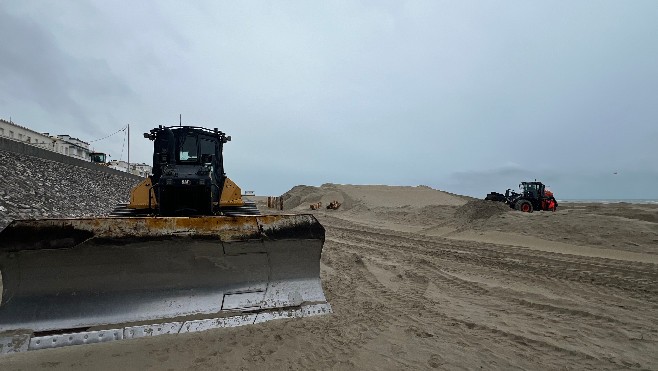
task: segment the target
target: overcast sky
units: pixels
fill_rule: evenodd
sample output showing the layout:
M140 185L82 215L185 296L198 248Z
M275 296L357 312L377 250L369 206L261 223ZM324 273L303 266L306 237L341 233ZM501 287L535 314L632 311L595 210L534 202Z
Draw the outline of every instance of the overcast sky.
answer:
M2 0L0 6L0 117L42 132L71 135L89 142L131 125L131 162L151 162L152 143L141 134L158 125L177 125L181 113L185 124L218 128L234 138L225 148L225 170L243 189L276 196L299 184L318 185L327 182L357 184L423 185L482 198L490 191L501 191L535 178L548 184L559 198L658 198L658 1L401 1L56 1ZM92 144L95 150L111 153L112 159L127 158L123 132Z

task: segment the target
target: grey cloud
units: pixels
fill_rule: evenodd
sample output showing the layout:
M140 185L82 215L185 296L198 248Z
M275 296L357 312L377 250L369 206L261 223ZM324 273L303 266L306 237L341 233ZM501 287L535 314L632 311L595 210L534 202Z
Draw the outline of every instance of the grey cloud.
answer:
M150 162L151 143L138 136L158 124L176 124L180 112L184 123L220 128L235 138L226 149L226 170L245 188L272 194L282 193L295 184L348 183L426 184L455 192L478 196L517 185L521 180L537 178L555 186L560 195L573 198L588 194L655 194L649 185L658 170L656 119L658 112L658 45L653 40L658 32L658 3L652 1L578 3L563 1L544 3L511 0L501 3L467 1L313 2L167 2L91 1L62 7L58 4L29 0L0 3L1 32L15 34L0 50L0 115L19 117L25 125L53 125L89 139L103 137L130 122L133 135L131 159ZM120 157L123 138L116 136L94 145ZM615 170L626 176L607 179Z
M109 105L116 96L122 99L131 98L133 92L109 67L104 59L87 57L75 57L60 47L60 42L38 22L26 16L22 17L11 15L0 6L0 35L11 35L11 43L0 48L0 84L4 101L21 101L30 102L49 114L54 122L70 121L89 135L93 134L94 121L90 119L95 115L94 110L99 106L98 101Z

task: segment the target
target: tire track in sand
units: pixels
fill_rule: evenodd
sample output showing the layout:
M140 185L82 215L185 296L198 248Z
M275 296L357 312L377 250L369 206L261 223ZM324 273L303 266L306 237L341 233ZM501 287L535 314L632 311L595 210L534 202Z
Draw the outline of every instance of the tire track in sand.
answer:
M463 265L497 269L518 274L520 278L529 277L544 279L555 279L563 283L581 284L583 280L574 278L574 275L580 275L583 268L593 269L611 281L618 280L634 281L637 275L622 263L610 262L604 259L594 262L562 256L554 257L544 253L537 254L532 251L523 251L519 253L518 249L479 244L474 247L470 244L466 246L421 238L407 238L399 235L368 230L363 231L363 226L343 226L329 229L328 239L347 251L373 256L386 260L403 263L408 267L403 269L414 269L424 280L454 288L459 292L473 296L480 296L490 294L488 288L477 283L459 278L437 268L437 264L445 263ZM448 315L429 308L433 316L460 323L469 328L476 328L525 346L528 344L583 359L592 360L597 358L589 353L562 347L551 342L529 337L525 335ZM616 319L582 310L578 310L511 297L505 299L516 306L526 308L523 312L536 316L538 312L544 313L543 318L566 316L577 321L585 320L593 326L604 324L619 323ZM428 301L419 294L419 289L405 288L405 300ZM398 295L389 292L383 296L388 300L400 301ZM626 365L615 360L605 360L607 364ZM545 270L547 265L550 270L549 274L541 275L537 271ZM652 267L646 267L649 274L654 274ZM623 291L631 282L619 286ZM609 263L612 272L605 272ZM555 270L563 270L565 274L560 274ZM650 295L652 290L643 290ZM592 286L591 281L584 284ZM565 270L565 265L571 269ZM491 295L501 294L496 292ZM540 261L529 261L535 259Z

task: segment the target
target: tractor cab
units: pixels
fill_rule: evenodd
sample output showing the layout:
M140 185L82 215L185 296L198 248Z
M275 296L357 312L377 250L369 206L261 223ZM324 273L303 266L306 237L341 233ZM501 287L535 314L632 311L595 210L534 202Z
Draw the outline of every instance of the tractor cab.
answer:
M534 199L538 199L544 196L545 186L543 183L534 181L536 182L523 182L518 186L522 190L522 194L526 196Z

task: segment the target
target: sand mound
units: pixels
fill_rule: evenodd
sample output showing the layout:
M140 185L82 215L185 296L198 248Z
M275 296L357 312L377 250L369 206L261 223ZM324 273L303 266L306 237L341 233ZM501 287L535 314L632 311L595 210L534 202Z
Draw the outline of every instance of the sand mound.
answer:
M426 186L412 187L408 186L359 185L324 184L319 187L300 185L294 187L283 195L284 205L284 210L303 209L308 209L311 203L322 202L323 206L334 200L342 203L341 210L349 210L357 206L368 209L387 208L423 208L429 206L461 206L467 202L466 198L430 188Z
M501 202L488 201L482 200L472 200L460 207L455 212L454 217L456 221L464 223L471 223L477 220L486 219L490 218L494 216L509 212L511 210L509 206Z
M282 195L284 202L284 210L304 210L308 209L310 204L322 202L323 208L331 202L333 201L337 201L341 203L341 210L350 210L354 205L352 198L347 194L341 190L330 185L324 185L320 187L301 185L294 187L289 191Z

